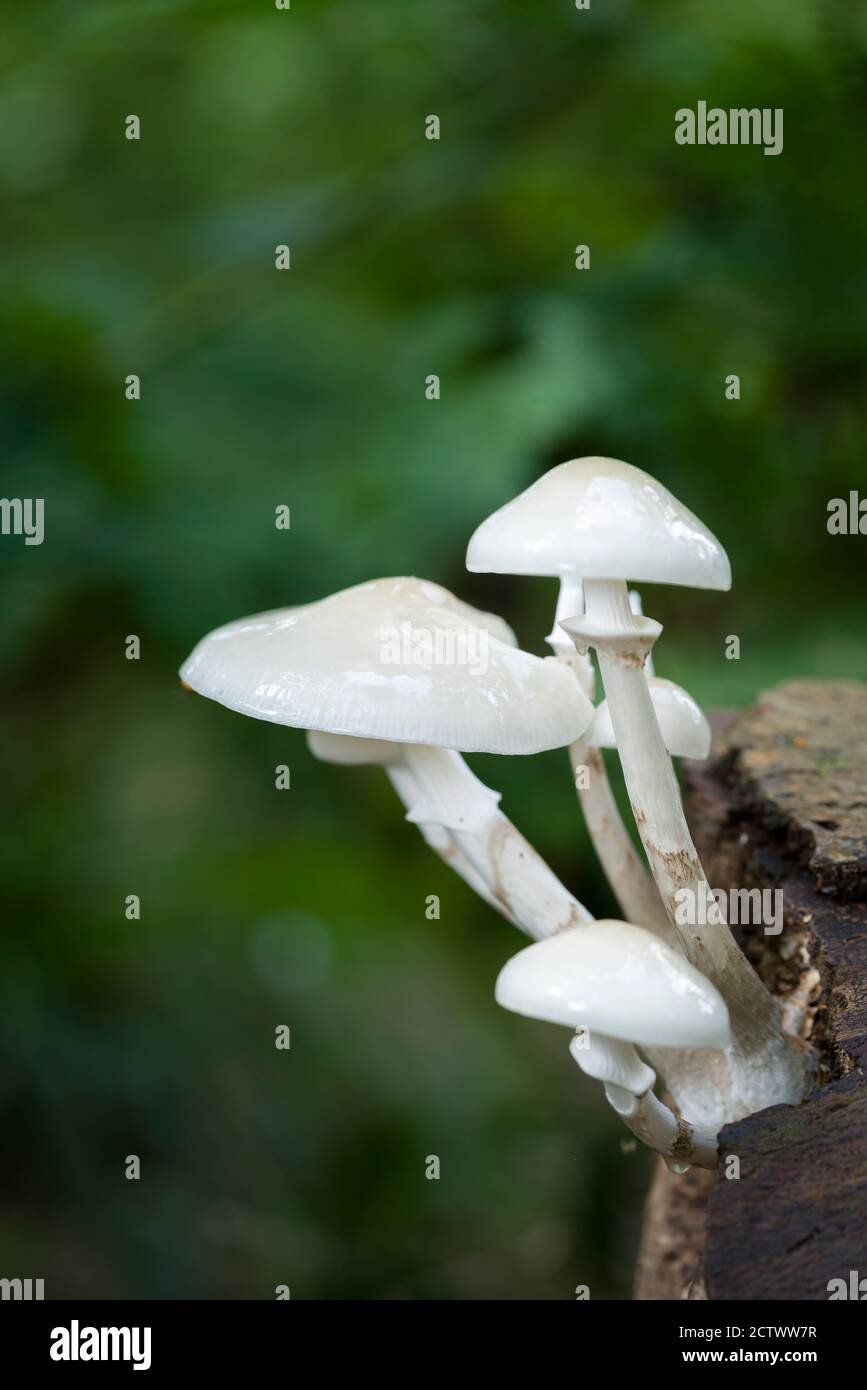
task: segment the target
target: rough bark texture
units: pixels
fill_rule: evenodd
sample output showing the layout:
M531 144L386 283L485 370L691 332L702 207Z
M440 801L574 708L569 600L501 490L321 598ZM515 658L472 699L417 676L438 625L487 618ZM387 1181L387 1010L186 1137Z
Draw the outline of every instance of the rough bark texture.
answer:
M684 766L686 812L712 886L727 889L782 889L784 931L775 937L750 926L737 933L751 960L820 1054L818 1087L799 1107L777 1106L722 1130L719 1173L679 1180L659 1165L648 1200L635 1289L636 1298L828 1299L828 1281L856 1271L867 1277L867 1042L867 688L848 682L794 681L761 695L753 709L716 717L714 747L707 763ZM739 1159L740 1177L728 1178L732 1155Z
M673 1300L705 1297L702 1273L705 1216L708 1198L716 1180L714 1173L706 1169L693 1168L683 1175L673 1174L662 1160L658 1158L645 1207L643 1230L636 1269L635 1298L642 1300Z

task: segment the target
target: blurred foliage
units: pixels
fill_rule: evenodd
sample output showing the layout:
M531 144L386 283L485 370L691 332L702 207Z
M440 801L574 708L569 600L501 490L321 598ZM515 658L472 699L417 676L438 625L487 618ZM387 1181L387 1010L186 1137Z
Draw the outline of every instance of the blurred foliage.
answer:
M620 1127L568 1058L564 1034L497 1011L492 980L519 941L423 848L378 773L314 765L299 733L239 718L178 691L175 668L204 631L244 612L304 601L379 573L422 573L505 615L534 651L550 625L553 584L465 574L462 550L477 521L553 463L584 452L620 455L654 473L708 522L730 550L736 583L730 596L654 589L645 607L667 625L656 664L707 704L748 702L760 687L792 675L864 676L864 538L827 535L827 499L866 487L867 224L861 163L867 110L867 15L844 0L594 1L589 13L552 0L295 0L287 13L262 0L97 0L5 6L0 21L0 374L2 495L46 498L45 545L1 540L5 901L0 999L0 1107L4 1127L0 1274L45 1277L49 1296L268 1297L284 1282L295 1297L568 1298L584 1282L596 1298L628 1295L647 1157L620 1151ZM596 912L613 907L581 830L562 754L475 763L522 827ZM785 151L676 146L673 112L697 102L784 108ZM274 794L273 768L291 762L292 792ZM142 401L124 400L124 376L142 374ZM124 897L141 894L142 922L124 920ZM592 246L592 271L574 270L576 243ZM142 1181L124 1180L126 1154L142 1155ZM422 138L427 113L442 118L439 144ZM126 634L141 635L142 661L124 660ZM741 374L742 400L724 400L727 373ZM441 894L442 921L424 920L427 894ZM741 635L741 661L723 659L726 634ZM278 243L291 245L292 271L273 269ZM292 1026L291 1052L273 1048L277 1024ZM427 373L442 376L442 400L424 399ZM442 1180L424 1180L426 1154L441 1156ZM123 138L127 113L141 116L141 141ZM278 504L291 505L292 531L273 528Z

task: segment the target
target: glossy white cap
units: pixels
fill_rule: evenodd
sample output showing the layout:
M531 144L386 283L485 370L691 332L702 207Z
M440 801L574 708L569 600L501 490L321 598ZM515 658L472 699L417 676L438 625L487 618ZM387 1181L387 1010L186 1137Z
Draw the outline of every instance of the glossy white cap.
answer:
M312 604L248 617L221 627L202 640L181 668L181 680L193 690L247 715L299 728L378 740L427 744L466 751L524 754L565 746L581 735L592 717L592 707L568 670L553 658L541 659L508 644L514 637L500 618L479 613L438 585L414 578L392 578L364 583Z
M696 516L650 475L624 462L607 458L589 457L566 462L547 472L516 498L498 510L479 526L469 542L466 565L470 571L667 583L709 589L729 589L731 582L730 563L720 543Z
M655 712L666 747L671 756L704 759L709 755L711 741L711 728L703 712L694 699L680 686L664 678L654 676L647 679ZM597 706L585 738L590 747L615 748L616 744L609 706L607 698Z
M563 930L522 950L503 967L496 984L496 999L503 1007L527 1016L575 1028L582 1025L607 1036L646 1046L719 1047L729 1042L730 1030L727 1007L717 989L681 955L643 928L611 919Z

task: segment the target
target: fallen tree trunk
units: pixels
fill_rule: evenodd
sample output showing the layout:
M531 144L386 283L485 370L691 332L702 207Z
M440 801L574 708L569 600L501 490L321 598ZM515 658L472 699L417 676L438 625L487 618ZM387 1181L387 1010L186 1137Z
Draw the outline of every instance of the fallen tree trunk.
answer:
M867 1279L867 965L867 688L847 682L795 681L765 692L750 710L716 717L713 753L705 764L685 766L685 805L693 834L713 888L782 890L783 932L767 936L759 926L735 931L750 959L816 1048L821 1062L817 1087L799 1107L776 1106L723 1129L717 1173L691 1171L684 1179L671 1174L660 1161L648 1196L635 1285L637 1299L828 1299L830 1282L840 1278L855 1288L850 1272Z

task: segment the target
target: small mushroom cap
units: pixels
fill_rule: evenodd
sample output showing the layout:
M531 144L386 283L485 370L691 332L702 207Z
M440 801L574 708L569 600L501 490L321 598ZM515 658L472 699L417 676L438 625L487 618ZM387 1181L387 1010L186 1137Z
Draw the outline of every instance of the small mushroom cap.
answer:
M180 670L181 678L193 690L247 715L299 728L392 742L420 743L466 751L526 754L566 745L581 735L592 716L592 707L567 669L552 658L541 659L510 645L514 636L502 619L476 611L438 585L414 578L372 580L309 605L256 615L223 626L202 639Z
M523 1015L575 1028L582 1025L612 1038L648 1046L715 1047L726 1045L730 1036L728 1010L716 987L679 954L645 929L620 921L602 920L565 930L528 946L507 962L496 981L496 1000L504 1007Z
M667 750L671 756L704 759L709 755L711 742L711 728L703 712L694 699L679 685L661 677L649 677L648 684L654 708ZM606 698L597 707L585 738L590 747L615 748L616 744L609 706Z
M723 547L701 521L650 475L624 461L588 456L552 468L516 498L483 521L471 538L466 556L469 571L660 582L699 588L728 589L731 583L730 565Z

